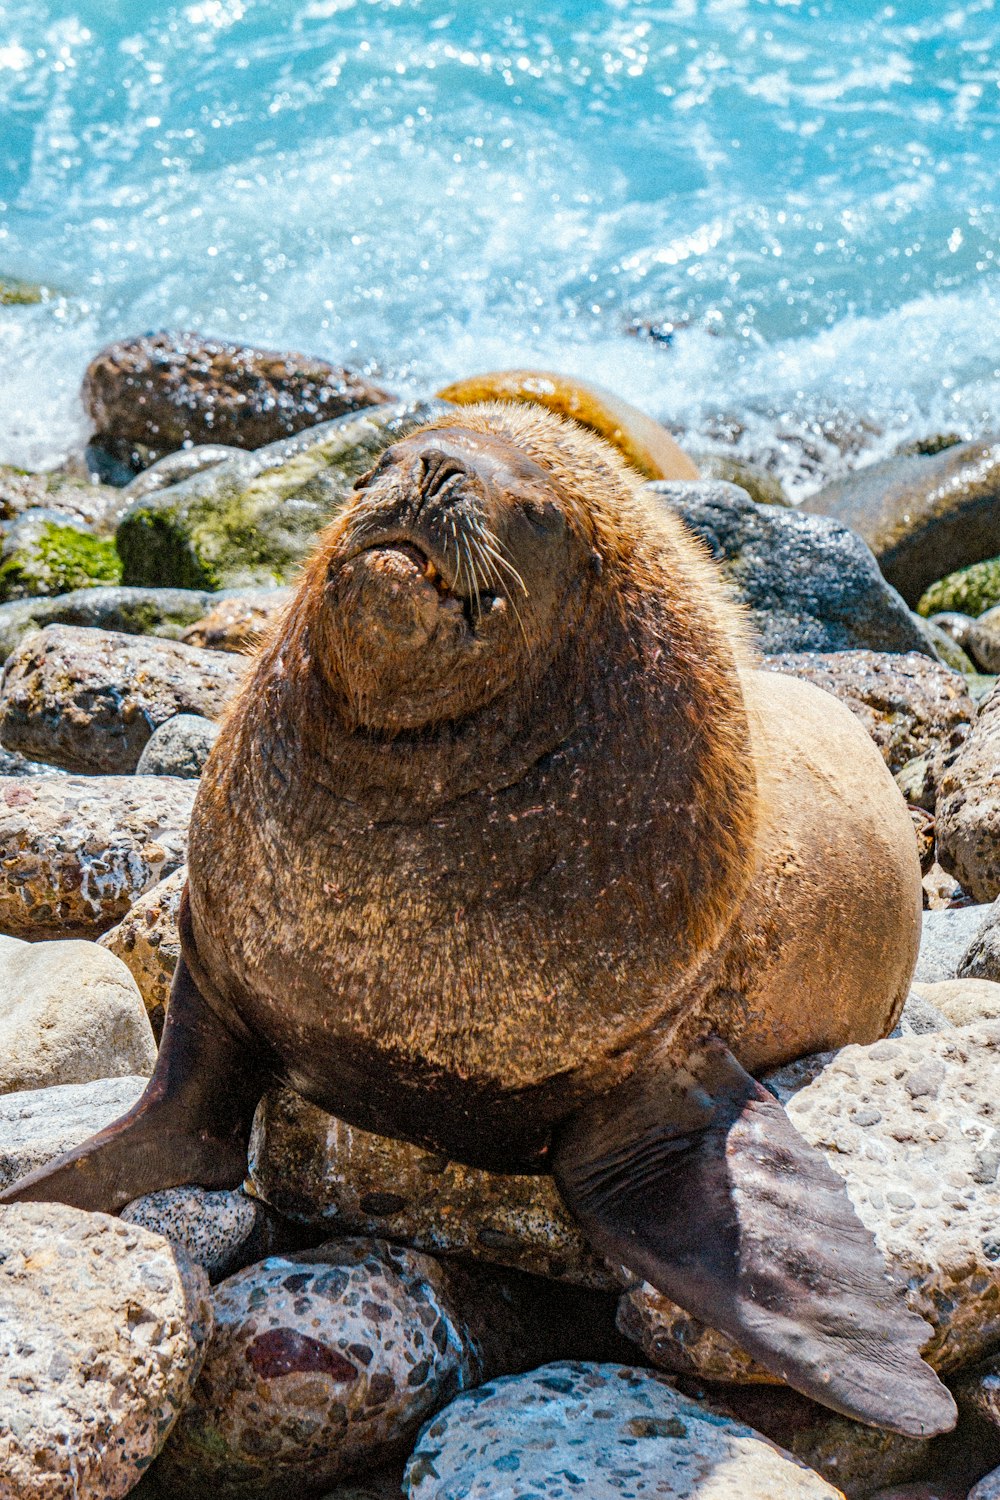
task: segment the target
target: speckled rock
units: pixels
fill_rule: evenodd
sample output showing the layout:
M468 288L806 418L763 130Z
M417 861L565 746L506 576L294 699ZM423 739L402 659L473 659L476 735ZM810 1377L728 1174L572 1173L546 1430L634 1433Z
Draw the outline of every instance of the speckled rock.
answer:
M379 1468L404 1451L423 1420L465 1386L477 1384L493 1361L490 1345L504 1334L489 1325L505 1321L488 1287L461 1268L444 1266L429 1257L379 1241L346 1240L289 1256L274 1256L225 1280L214 1291L216 1332L201 1379L162 1459L157 1480L177 1494L205 1484L219 1500L246 1496L258 1500L300 1495L355 1472Z
M956 978L964 956L988 919L990 908L988 904L975 905L927 912L923 914L919 954L914 977L914 984L930 984Z
M196 474L201 473L240 453L240 448L229 444L208 442L174 450L151 464L136 475L119 492L121 499L119 515L136 499L181 482Z
M99 1078L152 1073L157 1055L153 1035L139 991L128 969L118 958L94 944L77 940L34 943L0 935L0 1093L38 1089L57 1084L85 1083Z
M162 1447L198 1375L213 1322L206 1275L160 1237L102 1214L86 1213L59 1205L29 1203L0 1207L0 1412L0 1472L4 1495L29 1500L116 1500L132 1488Z
M279 1250L297 1248L303 1242L267 1206L238 1189L214 1191L193 1185L157 1191L130 1202L119 1217L162 1235L204 1269L214 1283Z
M374 457L395 439L446 408L440 403L396 403L337 418L251 452L240 454L186 480L135 500L124 513L116 533L116 544L123 561L123 580L130 584L163 584L189 588L238 588L289 583L312 548L318 531L343 504L358 476L371 466Z
M146 1077L133 1076L122 1078L110 1078L84 1084L61 1085L0 1095L0 1190L58 1156L79 1146L90 1136L123 1115L137 1102L148 1082Z
M49 937L95 937L121 920L138 898L184 862L188 821L197 783L170 777L67 777L19 778L0 784L0 931L34 941Z
M6 660L26 634L53 624L112 630L134 635L152 635L177 639L185 628L215 606L220 596L210 591L119 586L77 589L52 598L35 598L0 604L0 661Z
M993 901L1000 893L1000 688L995 688L981 704L962 747L942 772L935 814L939 862L977 902Z
M1000 1130L996 1123L997 1078L1000 1074L1000 1021L841 1049L816 1078L786 1100L788 1117L807 1140L824 1150L831 1167L843 1178L859 1216L874 1233L895 1281L905 1289L908 1304L935 1328L923 1356L940 1372L950 1372L978 1358L1000 1339ZM767 1377L749 1368L746 1355L712 1329L701 1334L691 1319L677 1338L675 1306L647 1285L624 1294L619 1324L655 1363L727 1382Z
M130 907L120 922L99 939L100 946L107 948L129 968L142 996L157 1041L162 1033L168 996L180 950L177 915L186 875L186 867L182 866L143 895Z
M660 495L709 549L749 610L750 622L764 652L771 653L865 649L882 652L918 652L933 658L935 653L919 621L881 575L874 557L858 536L830 519L755 503L739 488L719 481L699 484L651 484L645 490Z
M463 1255L586 1286L609 1290L620 1283L603 1260L591 1249L561 1203L550 1177L491 1174L436 1156L413 1145L360 1131L311 1105L290 1089L276 1089L267 1095L258 1109L249 1150L251 1187L284 1216L305 1223L322 1223L339 1233L382 1235L434 1253Z
M842 1492L750 1428L720 1416L678 1393L654 1372L630 1367L562 1362L520 1376L495 1381L463 1395L423 1429L407 1468L405 1483L410 1500L534 1500L580 1495L589 1500L667 1500L790 1500L840 1496Z
M112 486L93 482L89 475L56 470L42 473L32 473L13 466L0 465L0 520L10 521L35 508L44 508L103 532L112 529L121 507L121 491Z
M179 714L161 724L146 743L136 767L136 775L164 775L190 779L199 777L219 731L218 725L203 716L191 714Z
M292 596L292 590L287 588L267 589L223 599L205 616L188 627L181 637L187 643L208 649L245 653L255 649L262 636L283 613Z
M231 444L241 449L255 449L326 420L394 399L357 373L299 353L262 350L207 337L197 332L165 331L123 339L103 349L87 367L82 390L83 403L97 430L94 441L137 469L186 444Z
M967 1500L1000 1500L1000 1466L982 1478L968 1493Z
M1000 981L1000 898L984 909L984 918L971 938L957 966L956 977L965 980Z
M839 652L788 653L763 658L764 668L801 678L833 694L857 716L876 743L893 774L915 757L960 744L976 711L961 674L916 652L890 653L856 650Z
M143 750L156 728L175 715L189 713L216 719L240 682L247 666L242 658L202 650L173 641L54 624L26 637L8 659L0 683L0 736L9 748L84 774L125 774L135 771Z
M959 978L933 984L914 986L915 990L954 1026L963 1026L986 1020L1000 1020L1000 983L978 978Z
M959 444L932 455L899 456L851 472L810 496L803 504L813 514L833 517L858 533L871 547L887 580L913 605L930 585L943 574L1000 553L1000 438L993 437Z
M945 1030L954 1024L950 1019L933 1001L934 986L912 986L897 1025L889 1035L893 1038L904 1036L923 1035L929 1032Z

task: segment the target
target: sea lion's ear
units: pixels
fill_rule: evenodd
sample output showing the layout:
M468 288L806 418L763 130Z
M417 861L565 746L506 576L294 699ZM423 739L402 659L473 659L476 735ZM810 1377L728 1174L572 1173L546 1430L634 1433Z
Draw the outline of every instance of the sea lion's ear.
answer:
M797 1133L779 1103L746 1073L721 1042L708 1038L672 1073L635 1077L585 1108L562 1128L553 1146L553 1173L565 1202L602 1254L631 1268L691 1313L730 1335L759 1362L799 1391L854 1419L914 1436L928 1436L952 1429L957 1418L953 1398L919 1354L932 1332L923 1319L907 1310L889 1281L873 1237L857 1217L843 1184L820 1153Z

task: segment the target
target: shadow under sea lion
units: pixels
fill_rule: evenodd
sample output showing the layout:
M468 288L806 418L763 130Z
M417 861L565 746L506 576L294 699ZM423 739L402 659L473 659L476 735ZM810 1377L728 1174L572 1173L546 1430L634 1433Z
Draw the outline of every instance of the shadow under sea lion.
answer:
M189 884L181 910L182 947L156 1072L132 1113L5 1194L115 1212L137 1195L178 1183L230 1186L243 1179L249 1122L262 1091L276 1077L348 1122L499 1172L548 1172L594 1245L740 1344L790 1385L846 1415L909 1434L935 1434L955 1424L954 1402L919 1353L931 1330L904 1306L837 1176L752 1076L806 1053L879 1038L894 1026L907 992L920 932L920 875L908 812L871 740L835 699L801 682L751 670L737 614L700 546L601 439L540 408L486 403L451 414L389 447L319 544L294 598L229 711L203 774L190 829Z

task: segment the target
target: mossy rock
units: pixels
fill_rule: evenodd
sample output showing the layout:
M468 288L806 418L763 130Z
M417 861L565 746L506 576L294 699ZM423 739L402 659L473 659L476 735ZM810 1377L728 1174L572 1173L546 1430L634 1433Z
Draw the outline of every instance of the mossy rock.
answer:
M60 595L77 589L119 583L121 575L121 565L113 540L98 537L81 527L59 519L42 518L29 512L10 528L4 540L0 565L0 599L7 600Z
M25 634L54 623L116 631L132 635L155 635L177 640L189 626L203 617L219 604L220 596L210 592L167 589L128 588L100 585L52 597L37 597L0 604L0 664L15 649Z
M735 484L746 492L757 503L789 507L791 503L778 479L763 469L723 454L713 453L693 455L703 480L716 479Z
M417 405L399 403L341 417L252 452L240 453L181 482L136 498L118 525L116 540L126 584L212 589L281 585L292 579L312 549L316 535L344 504L354 483L386 446L447 408L440 402Z
M0 274L0 306L27 305L36 305L46 300L49 296L48 289L43 286Z
M921 597L917 606L918 613L925 617L942 612L958 612L976 617L1000 603L1000 557L994 557L951 573L931 585Z

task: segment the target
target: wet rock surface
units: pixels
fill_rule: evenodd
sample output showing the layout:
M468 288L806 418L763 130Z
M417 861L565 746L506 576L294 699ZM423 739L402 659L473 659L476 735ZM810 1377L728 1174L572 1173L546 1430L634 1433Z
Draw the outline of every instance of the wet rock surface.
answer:
M90 1083L58 1085L0 1095L0 1190L62 1154L82 1144L88 1137L128 1112L142 1094L148 1081L145 1075L102 1079Z
M473 1273L383 1242L346 1240L288 1256L274 1256L222 1282L213 1293L216 1331L200 1380L159 1466L157 1480L173 1489L208 1484L222 1500L243 1495L259 1500L319 1490L344 1476L385 1465L411 1443L422 1421L464 1387L477 1384L497 1362L510 1368L513 1309L502 1304L495 1287Z
M129 584L164 584L193 589L282 585L290 580L311 550L317 533L344 503L355 481L385 446L445 408L441 403L396 403L323 423L293 437L229 459L180 483L139 497L128 507L116 531L116 544L123 561L123 580Z
M205 1273L171 1248L161 1237L111 1218L50 1204L0 1206L0 1352L0 1470L6 1494L22 1500L125 1496L163 1446L199 1374L213 1321Z
M424 1428L406 1470L405 1486L410 1500L507 1500L586 1494L588 1500L623 1500L627 1497L674 1497L678 1500L773 1500L777 1497L836 1497L842 1492L748 1427L725 1418L681 1395L652 1371L623 1366L563 1362L546 1366L525 1375L493 1381L461 1396Z
M958 880L964 890L977 902L993 901L1000 893L1000 689L995 688L983 701L961 748L942 773L936 810L938 858L942 866Z
M247 664L240 658L159 639L54 624L26 637L7 661L0 684L0 736L9 748L83 774L125 774L135 771L143 751L155 730L175 715L192 713L212 719L218 716L239 685Z
M883 578L869 549L854 532L830 519L756 503L735 486L716 482L704 484L655 484L647 487L661 497L707 546L749 610L752 628L764 653L867 649L882 652L915 652L935 656L922 625Z
M995 437L955 445L935 454L898 457L854 471L820 490L802 504L812 514L831 516L856 531L871 547L887 580L914 606L931 583L942 575L1000 553L1000 438Z
M117 583L120 579L121 565L113 540L95 535L87 525L73 517L45 508L28 512L5 527L0 552L0 599L9 600L49 595L59 595L78 589Z
M98 941L128 967L140 991L156 1038L161 1036L170 988L180 951L177 917L187 869L182 865L165 879L157 883L134 903L116 926L104 933Z
M385 392L356 373L301 354L262 350L206 337L198 333L168 331L120 340L101 351L86 369L82 393L84 405L97 431L94 441L136 469L186 444L228 444L244 449L255 449L321 422L393 399Z
M266 589L222 600L202 618L196 621L183 632L182 639L189 644L210 649L243 653L253 651L263 636L282 615L292 596L292 589Z
M117 631L132 635L155 635L177 639L184 629L218 604L218 596L214 592L154 587L119 587L82 588L53 598L38 598L0 604L0 660L5 660L26 634L49 625L60 624Z
M960 744L976 711L962 675L918 653L882 653L854 650L825 653L818 652L788 653L763 658L763 667L807 680L838 698L857 716L876 743L894 774L915 757L950 749Z
M931 616L939 612L961 612L971 617L977 617L1000 603L1000 558L989 554L984 560L940 577L926 589L917 606L920 615Z
M152 1073L157 1054L152 1031L139 991L128 969L114 955L92 943L73 940L30 944L12 937L0 936L0 1093L44 1088L50 1085L83 1083L106 1077Z
M590 1247L562 1204L548 1176L497 1175L461 1165L406 1143L358 1130L311 1105L290 1089L277 1089L268 1094L259 1106L250 1145L251 1188L282 1214L305 1223L326 1224L340 1232L382 1235L434 1253L463 1255L594 1288L609 1289L619 1284L613 1272Z
M162 723L146 743L135 769L137 775L166 775L189 779L199 777L219 731L218 725L205 717L191 714L179 714Z
M170 777L65 777L19 778L0 785L0 932L34 941L50 937L96 937L123 918L139 896L182 865L185 855L187 828L197 783Z

